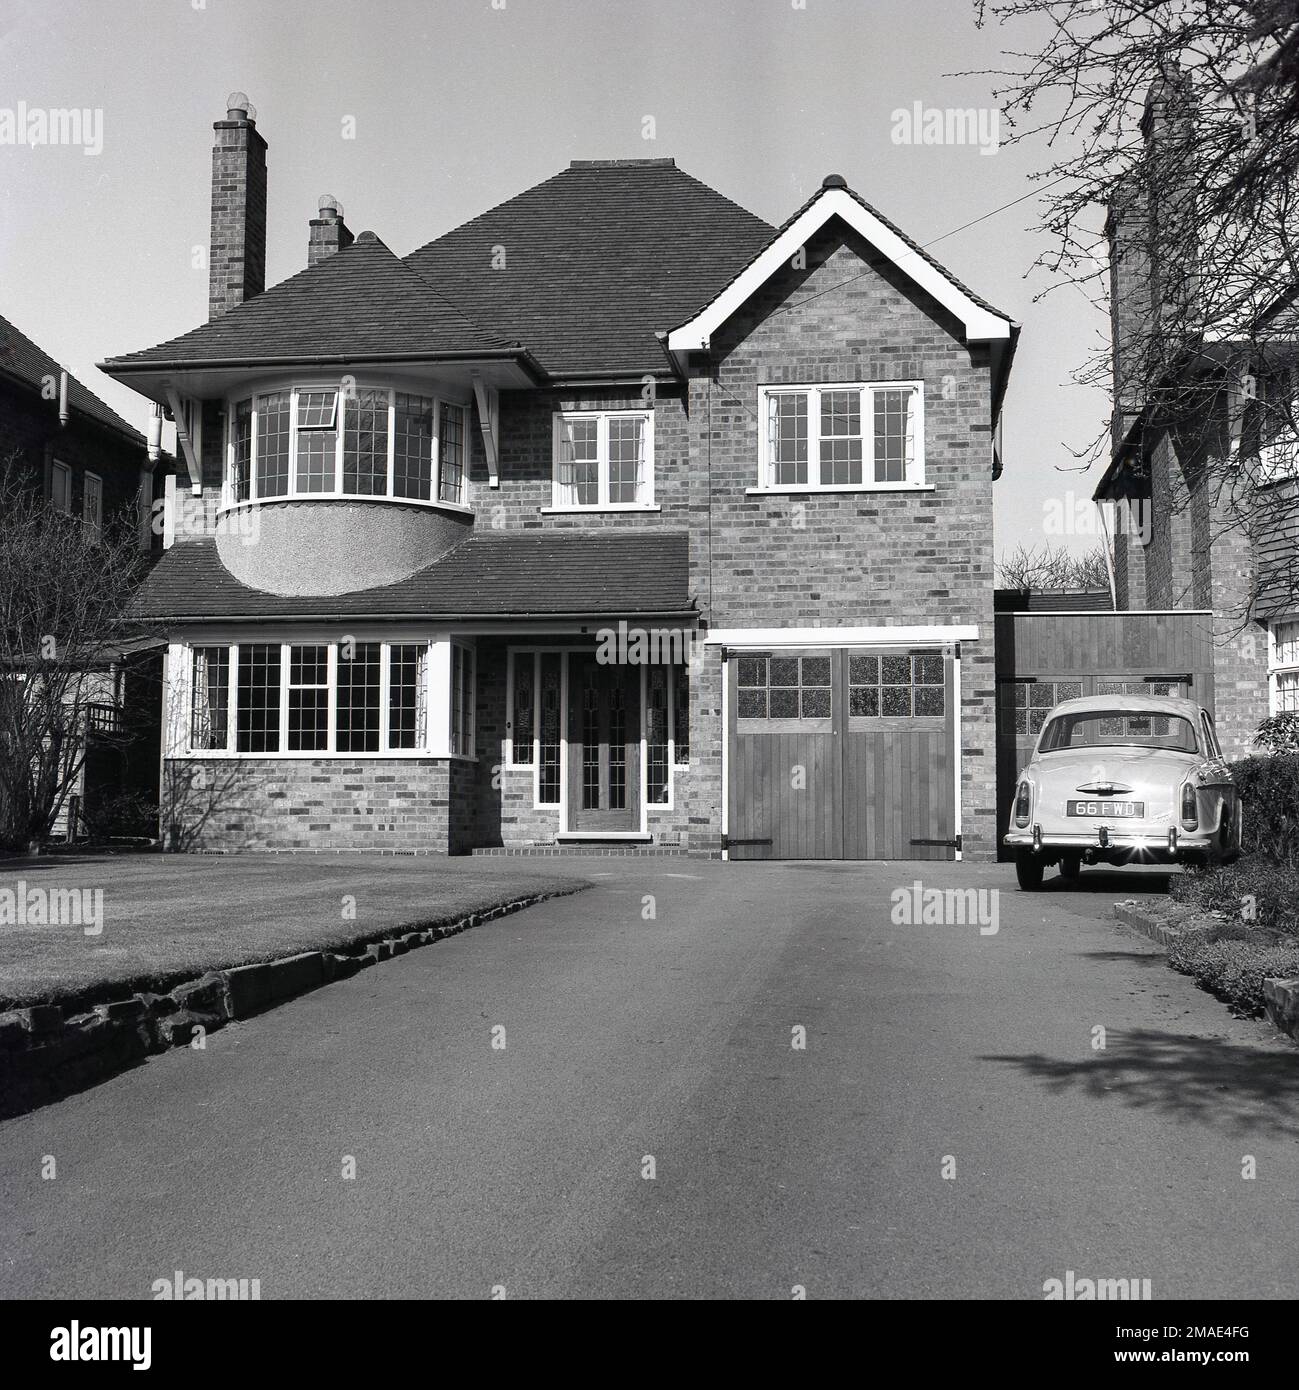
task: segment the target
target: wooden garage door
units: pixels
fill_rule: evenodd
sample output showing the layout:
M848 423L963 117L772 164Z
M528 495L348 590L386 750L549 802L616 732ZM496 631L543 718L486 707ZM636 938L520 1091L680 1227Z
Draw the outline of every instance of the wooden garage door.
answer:
M732 858L951 859L955 850L953 661L940 650L805 649L796 651L729 653L727 671L730 718L728 845Z

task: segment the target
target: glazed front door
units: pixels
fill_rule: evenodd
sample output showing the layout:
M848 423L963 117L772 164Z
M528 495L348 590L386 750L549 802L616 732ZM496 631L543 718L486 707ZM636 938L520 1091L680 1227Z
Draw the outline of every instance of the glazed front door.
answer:
M640 827L640 667L627 665L601 664L588 654L571 654L569 664L568 697L569 831L638 831Z

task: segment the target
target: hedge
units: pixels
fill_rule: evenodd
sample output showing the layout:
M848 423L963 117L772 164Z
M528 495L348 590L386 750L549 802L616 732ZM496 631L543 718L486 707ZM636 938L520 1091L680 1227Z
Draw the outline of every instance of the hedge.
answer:
M1243 805L1242 853L1261 855L1277 864L1293 867L1299 864L1299 753L1274 753L1248 757L1231 764L1231 772Z

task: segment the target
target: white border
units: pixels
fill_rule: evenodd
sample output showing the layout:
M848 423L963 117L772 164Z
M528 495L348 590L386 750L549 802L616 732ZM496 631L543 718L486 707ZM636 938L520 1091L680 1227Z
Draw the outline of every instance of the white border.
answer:
M972 624L916 626L713 629L705 635L704 642L709 645L764 647L812 646L827 647L909 645L941 645L947 642L979 640L979 627Z
M982 308L948 276L842 188L824 189L802 213L752 260L743 272L695 317L670 332L667 341L670 352L707 350L712 334L798 253L830 218L837 215L919 286L962 322L967 340L977 341L1010 339L1012 320Z

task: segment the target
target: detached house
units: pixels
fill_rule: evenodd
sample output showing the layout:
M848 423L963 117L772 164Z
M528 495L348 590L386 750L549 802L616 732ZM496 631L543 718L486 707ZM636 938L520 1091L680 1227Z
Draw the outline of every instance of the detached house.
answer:
M18 488L83 528L88 542L97 543L109 529L137 533L141 551L161 544L151 528L155 477L170 466L161 451L9 320L0 317L0 471L7 471ZM122 830L147 828L118 824L111 807L129 791L143 804L156 802L158 785L158 642L142 637L111 643L75 657L77 668L85 671L63 733L76 729L59 766L67 769L51 834L74 839L88 828ZM15 685L0 711L0 724L7 733L42 707L39 699L27 704ZM26 668L27 654L14 651L12 630L1 643L6 659ZM13 794L7 777L0 775L0 798Z
M167 549L140 597L140 610L169 631L164 832L177 847L437 851L614 844L750 857L941 858L995 854L992 484L1000 468L998 423L1018 325L966 288L834 175L778 229L663 160L583 161L401 258L369 231L354 238L330 199L309 228L307 269L265 290L266 145L242 96L215 125L210 321L181 337L104 365L177 419L181 466L168 502Z
M1194 182L1179 172L1196 138L1196 105L1189 76L1173 69L1147 93L1142 127L1146 174L1135 178L1109 210L1114 400L1111 459L1095 490L1095 501L1118 503L1114 558L1117 607L1124 612L1197 610L1212 619L1213 637L1199 687L1181 664L1168 691L1215 703L1217 729L1228 758L1250 754L1257 725L1271 713L1299 712L1299 342L1294 289L1278 278L1274 302L1239 314L1227 325L1203 322ZM1160 372L1146 363L1152 349L1170 342L1181 346Z

